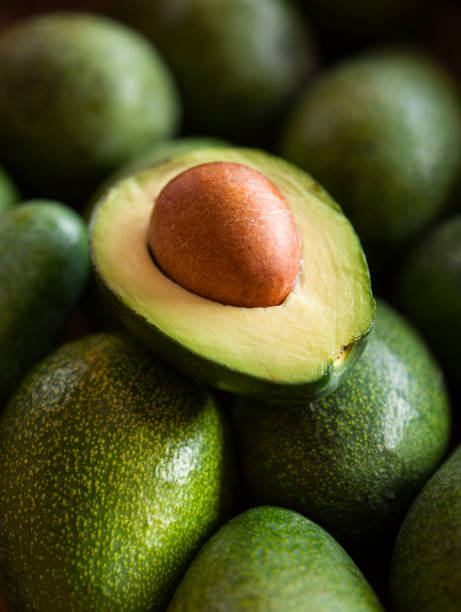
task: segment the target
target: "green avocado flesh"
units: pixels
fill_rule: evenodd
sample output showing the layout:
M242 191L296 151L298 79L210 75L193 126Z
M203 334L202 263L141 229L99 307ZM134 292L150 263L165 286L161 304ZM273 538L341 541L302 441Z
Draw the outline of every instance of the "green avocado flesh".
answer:
M339 208L309 176L286 162L259 151L236 149L205 149L175 158L127 177L115 185L95 207L90 224L90 240L94 267L103 285L116 302L116 307L122 320L129 329L163 357L191 375L222 389L283 402L287 398L323 395L335 387L340 377L358 354L373 324L374 306L367 265L359 241L350 224ZM180 172L196 165L215 161L235 162L259 170L276 185L291 208L302 242L302 266L295 286L282 305L268 308L242 308L224 305L193 294L166 277L154 263L147 247L147 231L153 205L161 189Z
M335 540L322 528L295 512L282 508L265 506L253 508L235 517L220 529L202 548L190 566L177 589L167 612L205 612L222 610L245 612L285 611L290 612L362 612L381 611L382 607L372 589L352 560Z
M225 417L206 390L149 355L131 337L113 334L100 334L86 337L57 349L28 374L7 406L0 421L0 582L14 609L99 612L144 612L164 609L176 585L197 549L228 516L232 496L233 470Z

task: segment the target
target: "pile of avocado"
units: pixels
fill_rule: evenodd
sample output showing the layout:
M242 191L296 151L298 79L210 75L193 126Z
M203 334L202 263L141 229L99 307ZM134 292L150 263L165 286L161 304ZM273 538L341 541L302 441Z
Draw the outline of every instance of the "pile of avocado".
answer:
M98 0L85 2L85 13L71 0L52 13L44 0L27 16L23 6L0 18L0 610L148 612L152 611L457 612L461 599L461 423L453 409L461 398L461 224L459 204L461 180L461 84L424 41L437 9L424 17L417 2L303 2L295 0Z

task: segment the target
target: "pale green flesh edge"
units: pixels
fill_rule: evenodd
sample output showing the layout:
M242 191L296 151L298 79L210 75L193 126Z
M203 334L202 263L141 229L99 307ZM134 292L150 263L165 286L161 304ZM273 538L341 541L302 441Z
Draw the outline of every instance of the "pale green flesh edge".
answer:
M198 355L248 375L277 382L294 384L318 380L328 372L337 354L367 334L373 323L374 307L367 266L358 240L350 224L337 207L317 197L320 190L309 176L283 161L259 151L238 149L204 149L144 170L122 180L109 190L97 205L90 224L92 254L96 269L108 287L124 305L154 325L162 332ZM165 184L180 172L195 165L212 161L228 161L243 164L261 171L277 186L288 202L303 240L303 264L296 286L282 305L269 308L241 308L223 305L190 293L166 277L154 264L147 248L147 229L154 201Z

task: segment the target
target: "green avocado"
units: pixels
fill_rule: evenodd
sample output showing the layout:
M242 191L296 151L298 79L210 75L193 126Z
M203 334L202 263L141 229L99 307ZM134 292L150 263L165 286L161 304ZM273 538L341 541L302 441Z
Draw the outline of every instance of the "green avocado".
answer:
M16 607L46 612L77 610L90 612L163 610L184 570L201 544L226 518L232 494L233 470L226 421L206 390L148 355L130 337L100 333L63 346L37 365L23 381L0 419L0 575L7 598Z
M12 207L19 199L17 190L13 183L7 174L0 165L0 214Z
M213 610L233 610L241 612L332 612L337 610L355 612L382 611L382 607L372 589L351 559L341 547L324 529L295 512L282 508L266 506L252 508L230 520L204 545L190 566L178 587L168 608L168 612L207 612Z
M155 140L171 136L178 122L179 103L174 83L164 62L147 40L123 25L94 14L52 13L28 19L3 31L0 38L0 156L19 182L35 194L58 197L66 201L86 198L102 179L116 167Z
M235 402L234 417L240 443L240 460L250 493L256 503L275 504L291 508L318 522L350 549L363 550L382 535L395 531L416 494L444 456L450 436L450 407L440 372L422 341L404 319L383 302L378 300L375 327L364 353L336 391L320 401L278 410L272 406L243 399Z
M406 517L398 536L392 561L390 590L394 612L430 612L435 611L458 612L461 599L461 445L438 470L424 487L416 499Z
M402 309L421 331L445 368L454 381L460 380L461 376L461 215L457 215L430 229L408 253L397 276L396 291L398 302Z
M341 204L360 237L371 263L388 260L396 248L406 243L441 213L451 195L461 169L461 102L454 83L442 67L423 54L410 51L387 49L348 59L320 75L307 89L295 105L284 126L281 147L283 156L311 173Z
M116 14L148 36L165 57L178 81L184 99L186 124L191 133L208 133L253 145L255 137L267 140L267 134L272 133L278 114L303 83L315 64L310 36L293 4L285 0L222 0L215 2L208 0L133 0L129 3L118 0Z
M50 201L30 201L7 211L0 216L0 336L0 408L31 365L51 350L58 340L58 336L84 289L89 271L89 255L86 226L80 216L64 204Z
M350 224L330 197L309 176L283 160L255 150L225 148L198 150L133 174L120 181L95 205L90 224L90 244L94 269L103 290L128 329L155 352L182 371L222 390L250 395L276 402L299 400L307 396L321 396L333 389L361 352L374 320L374 305L367 266L360 244ZM302 265L294 288L280 306L250 308L225 305L191 292L168 278L155 263L147 246L147 232L153 207L162 188L181 172L193 167L210 162L229 162L257 169L276 186L290 207L302 242Z

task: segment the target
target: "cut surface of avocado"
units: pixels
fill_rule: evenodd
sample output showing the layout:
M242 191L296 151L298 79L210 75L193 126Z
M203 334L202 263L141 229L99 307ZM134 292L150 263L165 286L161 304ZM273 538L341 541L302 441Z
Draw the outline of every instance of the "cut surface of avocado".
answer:
M93 262L99 279L116 301L118 311L125 324L156 352L193 376L225 390L263 397L274 392L273 401L282 401L299 393L300 397L319 396L331 391L365 339L373 324L374 306L367 265L358 239L350 223L322 188L306 174L283 160L255 150L213 148L193 152L128 176L113 186L96 205L90 223L90 236ZM252 308L227 306L199 296L183 288L163 274L155 264L147 246L147 232L153 205L162 188L179 173L193 166L214 161L227 161L245 165L260 171L277 186L290 207L302 240L302 261L299 276L291 293L278 307Z

